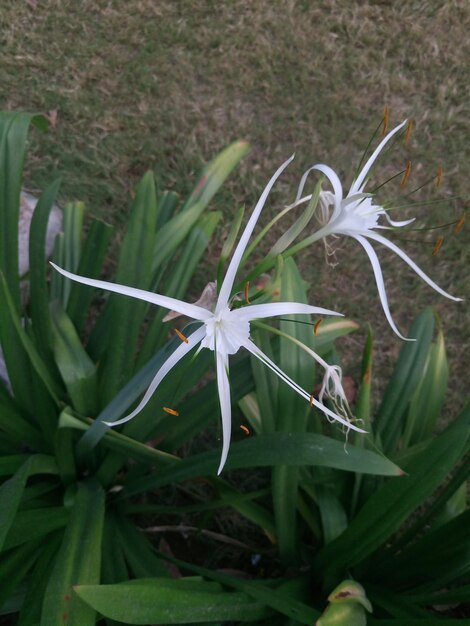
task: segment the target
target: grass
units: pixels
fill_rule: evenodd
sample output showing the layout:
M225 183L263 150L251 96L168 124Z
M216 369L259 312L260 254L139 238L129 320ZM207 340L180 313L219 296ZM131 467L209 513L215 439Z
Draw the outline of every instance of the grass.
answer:
M280 183L271 206L273 211L292 198L301 172L318 160L332 165L348 182L385 105L391 108L392 124L412 115L416 128L409 147L376 171L378 182L388 177L412 159L416 184L435 173L441 163L446 174L439 194L445 199L457 195L460 199L418 209L419 223L428 226L459 219L468 198L470 107L468 75L470 8L466 0L449 0L445 3L416 0L407 3L291 0L285 1L233 2L154 0L44 0L14 1L1 7L0 107L51 112L58 118L47 136L34 137L27 169L29 186L41 189L57 175L63 174L62 200L84 199L93 212L118 225L124 224L132 188L147 169L153 167L162 187L188 192L201 165L234 138L248 138L254 149L214 202L214 208L223 208L228 219L242 202L251 207L273 170L294 150L297 159ZM398 352L400 342L389 329L381 311L368 261L354 243L345 242L339 254L340 265L333 271L324 264L322 245L302 256L301 263L313 286L314 302L372 324L376 332L377 376L385 380L390 356ZM401 262L382 253L393 313L403 330L423 306L433 303L442 316L451 365L451 409L461 404L468 367L470 317L467 304L450 304L410 274ZM439 256L431 257L437 231L412 233L404 248L446 289L464 297L468 291L469 227L457 236L447 236ZM360 351L364 337L363 333L346 346L347 350ZM428 188L419 198L433 197L433 190Z

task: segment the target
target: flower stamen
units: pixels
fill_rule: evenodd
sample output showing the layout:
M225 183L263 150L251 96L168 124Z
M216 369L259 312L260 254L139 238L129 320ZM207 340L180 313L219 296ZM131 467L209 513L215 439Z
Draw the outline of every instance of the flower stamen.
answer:
M187 344L189 343L189 341L187 337L180 331L176 328L174 330L177 335L181 341Z
M316 337L318 333L318 329L323 320L321 319L319 319L314 325L313 332L314 330L314 334Z
M250 283L251 282L247 281L244 287L244 295L246 303L246 304L250 305L251 303L249 299L249 291Z
M439 236L437 240L436 241L432 254L432 256L436 256L439 252L443 244L444 238L443 236Z
M240 428L247 436L250 435L250 431L246 426L242 424L241 426L240 424Z
M413 129L413 120L410 118L408 122L406 127L405 138L404 142L405 146L408 146L410 141Z
M389 107L386 105L384 109L382 128L381 136L383 137L387 134L389 125Z
M462 229L464 225L466 217L466 216L465 212L464 212L457 223L454 228L454 234L458 234Z
M408 161L404 171L404 174L402 180L400 184L400 189L403 189L406 185L407 184L411 174L412 164L411 166L411 161Z
M168 407L163 407L163 412L164 410L167 414L175 416L179 416L179 412L176 410L172 409Z

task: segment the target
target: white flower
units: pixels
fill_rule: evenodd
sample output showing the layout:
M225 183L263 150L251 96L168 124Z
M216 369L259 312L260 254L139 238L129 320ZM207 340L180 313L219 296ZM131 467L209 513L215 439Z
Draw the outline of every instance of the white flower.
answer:
M361 432L365 432L315 400L286 374L255 345L250 338L250 322L257 319L290 314L341 315L335 312L301 303L286 302L248 305L231 310L231 293L239 264L269 193L276 180L291 161L291 156L275 173L264 190L245 228L229 265L213 310L194 304L190 304L176 299L135 288L78 276L53 265L55 269L68 278L83 284L129 296L158 305L202 323L168 358L158 371L138 406L128 416L106 425L113 426L129 421L144 408L163 379L178 362L195 347L207 348L215 352L218 389L222 421L223 443L221 459L218 474L222 471L228 454L231 432L231 409L228 370L228 357L243 347L258 358L306 400L313 403L329 417L340 422L347 427Z
M462 300L451 295L441 288L414 263L410 257L395 244L375 230L398 228L409 225L415 218L402 221L393 221L385 208L374 203L373 195L364 191L370 169L389 140L405 126L406 120L385 136L368 160L354 181L345 198L343 194L343 189L339 178L332 168L324 164L316 164L305 172L301 180L294 205L308 201L311 196L301 197L307 177L312 170L321 171L331 183L333 191L321 191L319 199L319 216L322 226L309 240L312 242L331 235L335 236L346 235L354 238L362 245L368 256L372 265L381 302L385 315L394 332L402 339L407 339L397 329L390 312L381 268L376 252L368 240L375 241L390 249L414 270L426 283L443 296L456 301ZM380 217L385 218L387 224L379 224Z

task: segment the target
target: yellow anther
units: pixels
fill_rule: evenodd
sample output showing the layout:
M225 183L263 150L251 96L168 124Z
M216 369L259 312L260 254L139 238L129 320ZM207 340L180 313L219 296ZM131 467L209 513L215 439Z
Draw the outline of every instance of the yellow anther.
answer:
M250 283L251 282L247 281L244 288L244 294L245 300L247 304L251 304L250 300L249 299L249 291Z
M408 145L410 141L413 129L413 120L410 118L407 125L405 135L405 141L404 139L405 146L409 146Z
M244 425L240 425L240 429L244 431L243 432L247 435L250 435L250 430Z
M167 407L163 407L163 410L167 413L174 416L179 416L179 412L178 411Z
M175 332L181 341L185 343L189 343L189 341L187 337L180 331L176 328L175 327Z
M441 248L443 244L444 239L441 235L436 241L432 254L432 256L433 256L437 255Z
M406 167L404 171L404 174L400 184L400 188L404 188L406 185L410 177L412 168L411 161L408 161Z
M439 188L441 184L443 176L443 169L441 165L438 166L437 174L435 180L435 184L436 188Z
M455 226L454 229L454 233L457 234L461 231L465 222L466 216L466 215L464 212Z
M315 395L311 394L309 402L310 407L313 407L314 403L314 396Z
M321 323L322 323L322 319L319 319L314 325L313 331L314 329L314 335L316 336L318 333L318 329Z
M384 110L382 128L382 137L385 136L388 130L389 124L389 107L385 106Z

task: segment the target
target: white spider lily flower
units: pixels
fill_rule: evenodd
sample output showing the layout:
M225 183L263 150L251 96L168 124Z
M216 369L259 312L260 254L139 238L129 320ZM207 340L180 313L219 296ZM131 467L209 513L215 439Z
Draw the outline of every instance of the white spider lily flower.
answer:
M331 184L333 191L321 191L319 199L319 218L322 225L318 231L310 238L312 242L326 237L343 235L352 237L362 245L372 265L381 303L386 317L393 330L400 338L411 341L415 340L404 337L397 328L391 315L382 272L379 260L375 251L369 240L379 243L391 250L413 269L413 271L438 293L454 301L461 301L461 298L454 297L440 287L398 246L376 231L407 226L416 218L400 221L393 221L384 207L374 203L373 195L364 191L370 169L385 146L406 124L407 119L385 136L367 161L350 188L346 196L344 196L341 182L335 171L325 164L317 164L308 169L302 176L294 205L309 201L312 195L301 197L309 172L316 170L325 175ZM385 218L387 224L379 224L380 217Z
M143 300L189 317L203 324L187 337L168 358L158 371L136 409L126 416L106 425L113 426L129 421L143 409L163 379L179 361L195 347L207 348L215 352L217 380L222 422L223 445L218 474L222 471L228 455L231 432L231 408L228 372L229 355L235 354L242 346L263 362L293 389L309 402L312 396L299 386L261 351L250 339L250 322L254 320L289 314L342 315L333 311L301 303L287 302L248 305L231 310L231 294L237 270L251 235L271 189L277 179L293 158L292 156L277 170L264 190L246 226L230 262L213 310L197 304L191 304L166 296L135 288L83 277L69 272L52 264L55 269L68 278L83 284ZM315 400L314 404L329 417L340 422L345 426L361 432L365 432Z

